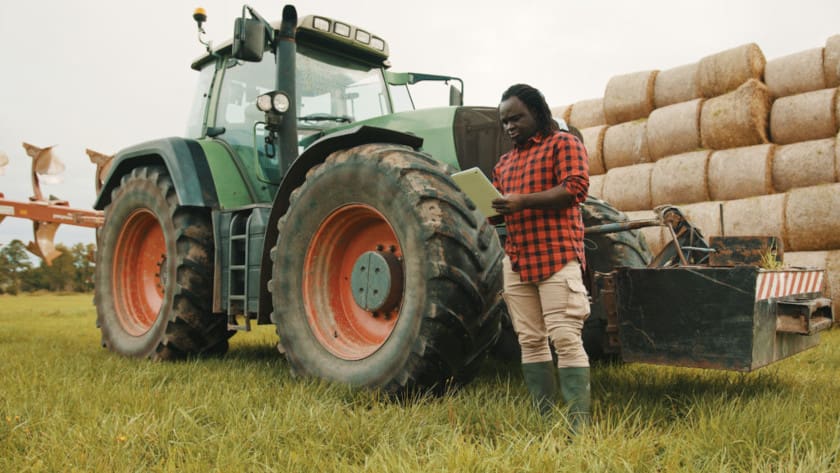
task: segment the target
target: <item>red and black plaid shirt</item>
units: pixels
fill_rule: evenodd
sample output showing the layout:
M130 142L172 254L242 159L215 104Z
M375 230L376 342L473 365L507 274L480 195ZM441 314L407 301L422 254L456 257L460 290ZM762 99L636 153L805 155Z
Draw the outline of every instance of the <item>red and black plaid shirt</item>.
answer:
M584 232L583 222L579 204L585 200L589 187L588 159L584 146L577 138L567 133L555 132L548 136L537 133L521 146L517 145L509 152L502 156L493 171L493 182L502 194L529 194L548 190L561 184L574 198L574 204L566 209L526 209L504 217L508 234L504 249L510 258L513 270L518 272L522 281L535 281L544 280L560 270L567 262L577 259L585 266L583 242Z

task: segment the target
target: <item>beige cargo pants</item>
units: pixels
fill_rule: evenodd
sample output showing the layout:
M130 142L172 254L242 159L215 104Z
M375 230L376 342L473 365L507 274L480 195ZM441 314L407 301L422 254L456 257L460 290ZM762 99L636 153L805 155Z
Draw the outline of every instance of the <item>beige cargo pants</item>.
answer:
M512 271L509 257L505 257L503 262L504 288L504 296L521 349L523 363L546 362L552 359L549 344L549 337L554 346L559 368L589 366L588 356L584 350L581 335L583 324L590 312L588 297L582 278L579 261L568 262L561 270L545 280L537 282L522 281L517 272Z

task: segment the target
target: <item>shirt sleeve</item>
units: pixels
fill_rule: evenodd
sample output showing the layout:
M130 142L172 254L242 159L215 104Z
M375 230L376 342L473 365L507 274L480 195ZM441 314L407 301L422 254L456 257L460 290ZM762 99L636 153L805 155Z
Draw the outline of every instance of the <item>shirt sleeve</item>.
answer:
M568 192L574 196L576 205L583 202L587 196L589 185L588 158L585 147L575 136L566 133L560 133L556 146L555 174L559 182Z

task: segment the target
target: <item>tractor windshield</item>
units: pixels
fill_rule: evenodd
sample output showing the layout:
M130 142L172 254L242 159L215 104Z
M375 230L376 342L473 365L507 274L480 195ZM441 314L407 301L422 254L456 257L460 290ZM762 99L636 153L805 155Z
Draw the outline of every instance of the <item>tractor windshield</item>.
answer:
M364 65L299 44L296 62L298 127L301 137L329 128L391 113L390 101L381 69ZM229 60L223 81L216 116L216 126L226 128L223 137L234 146L252 146L263 141L264 132L261 125L253 126L264 119L264 115L257 110L255 103L258 96L274 89L276 68L272 55L266 54L261 62L255 63Z

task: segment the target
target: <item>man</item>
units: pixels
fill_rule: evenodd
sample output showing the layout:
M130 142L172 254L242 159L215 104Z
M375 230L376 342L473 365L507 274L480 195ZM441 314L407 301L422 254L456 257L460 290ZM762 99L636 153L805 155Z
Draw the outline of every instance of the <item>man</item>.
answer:
M504 265L504 297L521 347L523 377L535 404L544 416L551 412L557 389L548 339L553 343L557 357L557 374L562 398L568 406L573 430L577 431L590 420L590 375L588 358L583 348L581 333L584 321L590 312L588 298L582 278L582 267L585 263L582 216L579 204L585 200L589 184L587 155L582 143L569 133L559 131L543 95L534 87L517 83L504 92L499 109L501 125L514 144L513 149L501 157L493 172L493 182L504 197L493 201L493 207L503 216L507 229Z

